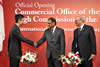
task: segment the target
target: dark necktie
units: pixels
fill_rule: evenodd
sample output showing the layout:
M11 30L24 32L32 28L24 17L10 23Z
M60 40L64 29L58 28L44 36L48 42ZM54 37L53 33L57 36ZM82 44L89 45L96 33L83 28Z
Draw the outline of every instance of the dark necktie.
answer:
M78 28L78 33L80 36L81 29L82 28Z
M51 29L52 35L53 33L53 29Z

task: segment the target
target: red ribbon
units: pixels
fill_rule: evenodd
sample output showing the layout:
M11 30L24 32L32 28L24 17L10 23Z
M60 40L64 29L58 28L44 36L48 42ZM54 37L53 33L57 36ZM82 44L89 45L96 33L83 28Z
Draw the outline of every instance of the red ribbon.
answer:
M76 67L77 67L76 63L75 66Z
M65 67L65 63L64 64L63 62L62 67ZM74 67L77 67L76 63L75 65L71 65Z
M63 62L62 67L65 67L65 63L64 64Z

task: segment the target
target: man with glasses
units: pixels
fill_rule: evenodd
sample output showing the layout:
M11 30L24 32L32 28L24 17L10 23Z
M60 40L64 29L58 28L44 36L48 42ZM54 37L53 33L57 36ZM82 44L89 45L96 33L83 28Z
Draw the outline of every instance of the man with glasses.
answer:
M78 28L74 31L74 36L73 40L74 38L72 45L72 50L74 53L78 51L80 56L85 59L87 59L81 64L77 66L79 67L92 67L93 66L92 61L92 59L94 59L96 55L96 39L94 30L92 26L84 24L84 18L80 16L77 16L75 19L75 23Z

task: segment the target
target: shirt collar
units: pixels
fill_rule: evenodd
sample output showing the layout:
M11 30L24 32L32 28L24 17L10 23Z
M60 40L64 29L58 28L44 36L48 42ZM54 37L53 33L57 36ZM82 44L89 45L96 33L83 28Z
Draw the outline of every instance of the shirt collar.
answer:
M19 28L19 27L16 23L15 25Z
M84 26L84 24L82 24L79 28L82 30Z
M53 30L53 34L55 32L56 26L54 26Z

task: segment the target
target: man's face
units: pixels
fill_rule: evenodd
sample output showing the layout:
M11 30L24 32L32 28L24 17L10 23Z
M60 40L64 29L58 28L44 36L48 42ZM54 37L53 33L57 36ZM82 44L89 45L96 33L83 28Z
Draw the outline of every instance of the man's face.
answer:
M50 20L48 20L48 28L53 28L55 25L55 23Z
M24 18L22 18L22 19L18 21L18 22L20 26L24 24Z
M79 27L80 27L81 23L82 25L82 20L80 20L80 17L76 17L75 22L76 26Z

